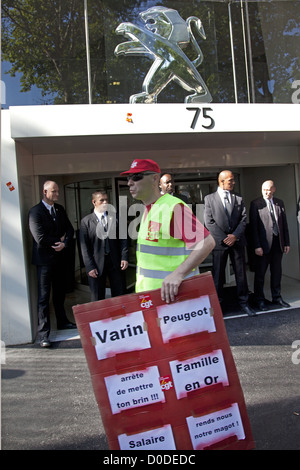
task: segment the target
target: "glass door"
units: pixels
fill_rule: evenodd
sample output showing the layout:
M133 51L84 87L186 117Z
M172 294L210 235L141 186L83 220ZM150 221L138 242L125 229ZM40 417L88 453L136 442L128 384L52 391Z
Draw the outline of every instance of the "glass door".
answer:
M92 193L97 190L103 190L107 192L110 203L112 203L112 178L101 178L92 180L72 183L64 186L65 198L65 205L68 216L74 228L75 234L75 281L77 284L88 285L88 282L86 272L81 253L79 237L80 224L83 217L84 217L93 211L92 197Z
M202 224L204 224L204 200L205 196L217 190L218 185L217 181L218 175L216 174L206 179L196 180L187 180L186 175L176 175L174 179L175 181L175 192L187 196L189 205L190 204L193 211ZM229 257L228 259L225 275L226 284L230 284L235 281L235 278L232 266ZM212 271L212 252L199 267L200 272Z
M216 179L206 180L207 181L180 180L180 175L177 176L179 177L175 177L175 192L181 194L185 195L188 199L188 203L196 216L204 226L204 197L210 193L216 191ZM212 271L212 253L206 259L199 267L200 272Z

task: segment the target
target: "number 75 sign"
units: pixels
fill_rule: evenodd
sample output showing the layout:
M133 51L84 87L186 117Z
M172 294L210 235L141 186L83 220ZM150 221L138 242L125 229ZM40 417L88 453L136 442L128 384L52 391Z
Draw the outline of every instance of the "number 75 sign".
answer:
M186 110L194 112L194 115L190 127L194 130L200 117L201 122L202 122L201 126L206 129L210 130L214 128L215 124L214 120L209 113L213 112L212 108L207 107L203 107L202 109L199 107L187 107ZM207 125L204 125L204 121L205 123ZM202 115L201 117L201 113L202 111Z

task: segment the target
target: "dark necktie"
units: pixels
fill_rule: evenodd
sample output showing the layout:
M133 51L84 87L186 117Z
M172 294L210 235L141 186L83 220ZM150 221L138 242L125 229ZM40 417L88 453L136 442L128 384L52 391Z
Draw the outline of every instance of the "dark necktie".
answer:
M271 201L270 200L268 201L269 209L271 216L273 224L273 234L276 236L278 236L279 230L278 232L278 228L275 216L273 206Z
M225 191L224 196L224 203L225 211L229 221L231 221L230 220L232 209L230 202L229 203L228 191Z
M108 230L107 221L105 214L102 214L101 218L101 222L105 233L105 241L104 239L105 245L105 254L108 254L110 251L109 243L108 239L107 230Z
M51 206L51 208L50 213L54 221L56 221L56 213L54 207L55 206Z

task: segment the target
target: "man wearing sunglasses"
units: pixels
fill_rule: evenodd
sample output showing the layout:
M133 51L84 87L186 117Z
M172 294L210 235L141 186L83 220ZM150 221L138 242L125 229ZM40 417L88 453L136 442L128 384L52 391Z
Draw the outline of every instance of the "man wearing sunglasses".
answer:
M198 273L198 267L215 247L214 239L193 214L189 207L179 199L168 194L161 195L159 185L161 171L157 163L149 159L134 159L129 170L121 173L122 176L127 176L130 193L134 199L141 200L146 207L141 221L137 243L137 267L136 292L144 291L161 288L161 298L168 303L174 301L183 280Z

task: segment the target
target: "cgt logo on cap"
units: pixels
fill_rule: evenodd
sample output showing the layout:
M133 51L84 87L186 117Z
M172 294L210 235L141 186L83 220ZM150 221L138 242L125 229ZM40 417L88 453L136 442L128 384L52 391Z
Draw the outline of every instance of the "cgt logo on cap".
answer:
M131 168L135 168L138 164L138 161L134 160L131 165Z

